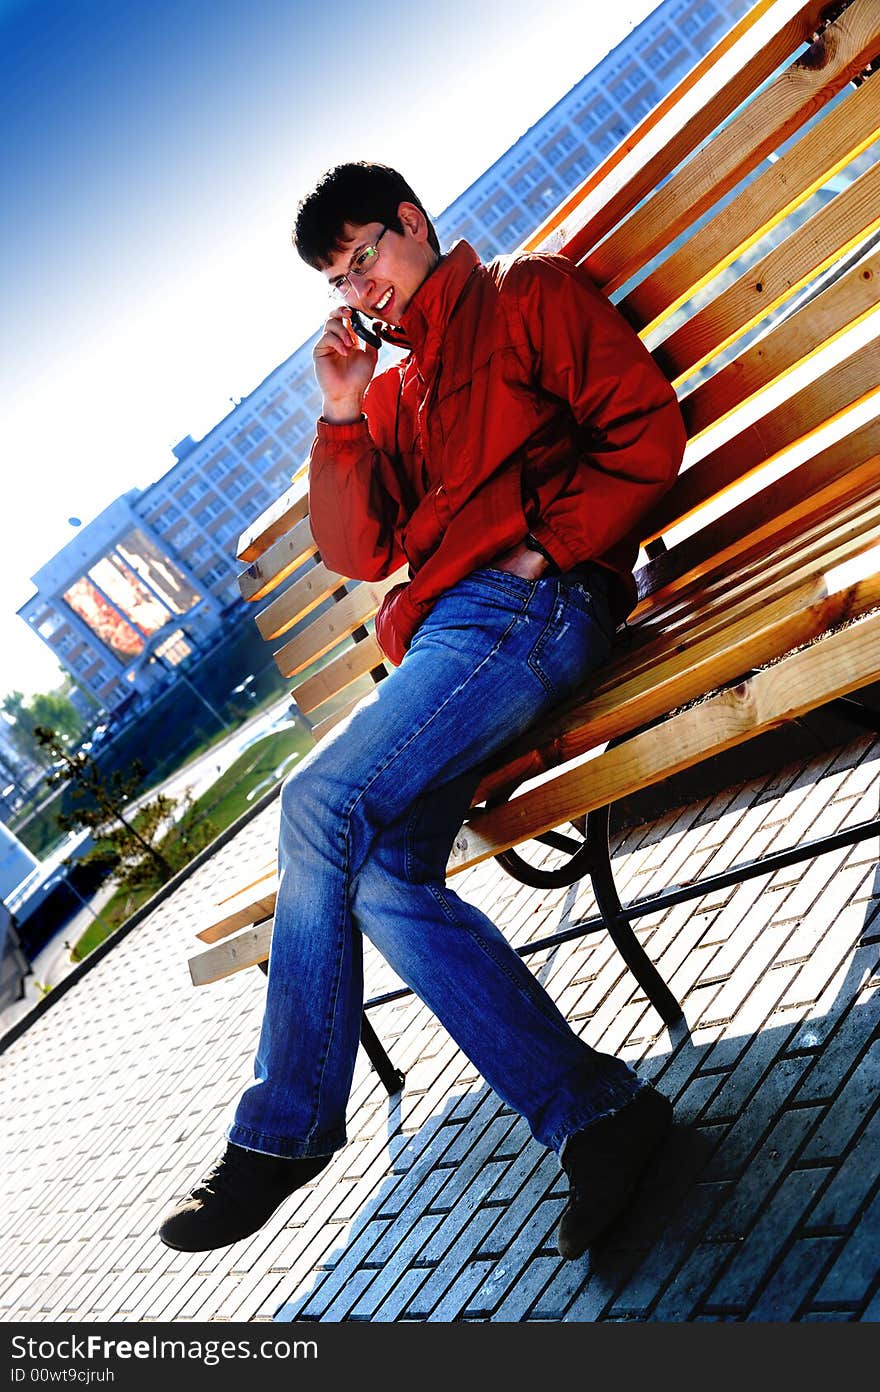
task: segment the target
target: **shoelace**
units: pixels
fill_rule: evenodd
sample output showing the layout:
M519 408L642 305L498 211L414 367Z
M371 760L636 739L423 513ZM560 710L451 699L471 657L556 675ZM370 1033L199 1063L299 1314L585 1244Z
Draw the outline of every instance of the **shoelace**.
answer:
M192 1192L192 1198L218 1196L225 1192L235 1198L235 1179L239 1177L240 1167L239 1157L231 1151L223 1155L199 1184Z

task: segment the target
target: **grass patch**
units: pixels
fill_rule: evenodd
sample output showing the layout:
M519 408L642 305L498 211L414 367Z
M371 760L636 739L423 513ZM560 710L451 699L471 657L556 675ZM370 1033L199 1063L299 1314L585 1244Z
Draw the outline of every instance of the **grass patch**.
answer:
M71 950L71 959L76 962L81 961L119 927L144 903L155 893L158 886L148 886L144 885L134 889L119 889L100 910L97 917L77 940Z
M220 832L251 807L254 801L280 781L313 747L312 737L300 727L291 727L267 735L241 753L236 760L206 791L194 804L194 817L208 816Z
M256 800L278 783L314 745L310 735L299 726L268 734L240 754L236 760L193 804L193 825L204 819L209 819L217 836L251 807ZM109 899L96 918L74 944L71 955L75 961L81 961L144 904L162 886L158 876L155 881L133 889L121 888Z

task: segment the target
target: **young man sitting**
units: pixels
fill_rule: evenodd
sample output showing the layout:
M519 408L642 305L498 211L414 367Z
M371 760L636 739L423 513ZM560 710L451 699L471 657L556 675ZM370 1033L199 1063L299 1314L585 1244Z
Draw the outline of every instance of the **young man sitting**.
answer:
M293 240L300 255L323 274L336 301L313 353L323 404L310 461L310 521L325 564L348 577L377 581L407 562L409 579L387 595L376 621L377 638L395 669L304 760L282 788L278 885L265 1010L252 1083L240 1098L219 1165L161 1224L161 1240L182 1251L216 1248L254 1233L289 1194L319 1173L346 1141L345 1114L360 1037L363 934L432 1010L498 1095L525 1117L535 1139L558 1153L571 1185L557 1240L562 1257L579 1257L623 1210L670 1124L671 1104L621 1060L591 1049L573 1030L498 928L445 885L445 864L487 759L589 678L609 657L616 628L632 608L640 520L673 481L681 463L685 434L674 393L635 333L580 269L564 258L539 254L505 257L485 266L464 241L441 255L435 231L413 189L392 168L361 162L335 167L300 204ZM375 377L379 351L352 331L352 310L369 315L376 331L409 352Z

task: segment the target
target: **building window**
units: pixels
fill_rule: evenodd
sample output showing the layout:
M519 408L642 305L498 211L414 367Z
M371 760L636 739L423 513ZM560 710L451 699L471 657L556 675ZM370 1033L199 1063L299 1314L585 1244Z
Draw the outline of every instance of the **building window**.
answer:
M228 455L223 455L210 462L207 468L207 474L209 479L216 483L222 479L226 474L231 466L232 462Z

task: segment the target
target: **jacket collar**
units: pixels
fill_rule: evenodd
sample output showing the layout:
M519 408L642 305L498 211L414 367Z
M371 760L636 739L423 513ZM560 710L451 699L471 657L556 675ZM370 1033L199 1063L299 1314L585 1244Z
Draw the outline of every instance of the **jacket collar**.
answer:
M401 325L422 377L427 379L435 366L448 323L470 276L481 263L475 250L465 241L459 241L441 258L414 295L401 319Z

